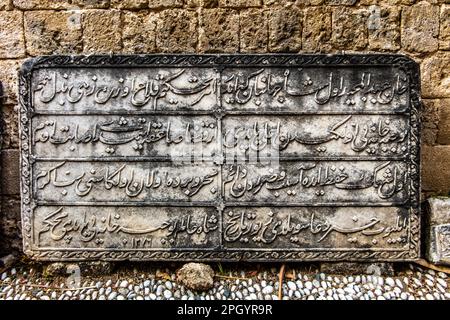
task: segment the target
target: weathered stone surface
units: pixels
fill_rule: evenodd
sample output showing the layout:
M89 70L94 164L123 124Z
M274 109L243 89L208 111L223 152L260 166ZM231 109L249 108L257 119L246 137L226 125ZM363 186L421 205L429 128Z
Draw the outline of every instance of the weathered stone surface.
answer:
M14 7L21 9L27 10L34 9L32 10L41 9L69 9L72 5L70 0L57 0L59 1L51 0L12 0Z
M9 253L20 252L22 255L22 235L20 213L20 200L9 197L2 196L2 214L0 217L0 249L4 254Z
M2 118L4 127L3 136L3 148L18 148L19 143L18 140L18 109L16 105L7 104L2 106L0 113Z
M187 0L186 5L187 7L192 8L198 7L207 8L217 8L219 5L219 0Z
M345 50L360 50L366 48L368 41L368 36L367 21L369 14L367 10L363 9L350 9L339 7L333 8L332 19L333 24L332 27L332 42L335 48Z
M120 32L121 29L120 12L113 10L108 11L106 10L90 10L82 12L83 36L83 51L87 53L91 52L104 53L118 51L122 48Z
M268 6L289 6L294 3L295 3L299 6L303 7L304 6L312 5L315 3L314 5L318 5L322 3L324 1L322 0L306 0L302 1L290 0L263 0L263 5Z
M329 52L331 49L331 27L332 23L331 16L331 9L327 7L312 7L305 10L305 14L303 30L303 44L302 49L306 52Z
M394 261L417 258L419 251L419 158L418 69L412 60L395 55L372 56L232 55L181 55L133 56L71 56L70 61L50 56L44 61L53 67L42 66L40 58L27 61L22 71L21 94L30 94L30 99L20 99L22 199L24 251L34 258L44 260L72 259L137 260L289 260ZM255 231L249 238L247 229Z
M144 9L148 8L149 0L111 0L111 7L121 9Z
M439 122L437 137L437 143L439 144L450 145L450 99L440 99Z
M122 17L123 25L123 51L129 53L150 53L155 51L156 47L156 22L157 18L155 14L147 11L140 11L138 12L125 12Z
M320 264L320 271L326 274L343 274L347 275L354 274L358 275L364 274L382 276L392 276L394 273L393 263L385 263L381 262L377 263L362 263L342 262L330 263L324 262Z
M183 0L149 0L149 2L148 4L149 8L171 8L182 7L183 5Z
M436 142L438 132L440 115L440 109L442 108L441 104L441 100L437 99L423 99L423 118L422 139L422 143L430 145L434 145Z
M422 148L422 178L423 176L422 184L422 189L425 191L431 191L437 194L446 195L450 193L450 170L448 170L448 163L450 163L450 146L431 146L423 145Z
M450 223L450 198L446 197L432 197L427 200L428 207L427 218L427 222L429 225L433 225L446 224Z
M219 7L241 8L252 7L258 7L262 5L262 0L219 0Z
M1 191L3 195L16 195L20 193L20 175L19 164L20 154L19 150L15 149L7 149L1 151L1 159L2 169L1 176L2 174L1 187Z
M444 5L441 7L440 20L439 45L439 49L444 50L450 50L450 5Z
M383 6L381 7L373 6L369 7L368 28L369 40L369 44L368 48L371 50L390 51L395 51L400 49L400 15L401 9L398 7L389 6L391 7Z
M46 266L43 271L43 276L46 277L65 276L67 276L67 272L66 274L67 268L67 264L62 262L54 262L56 263L51 263Z
M2 83L3 89L3 101L2 99L3 104L12 104L17 102L17 95L18 73L19 69L23 62L22 58L15 60L0 60L0 78Z
M201 263L187 263L180 268L177 272L177 282L192 290L199 291L205 291L213 287L214 281L214 272L212 268L208 265Z
M159 13L156 29L156 45L159 51L166 52L195 52L196 50L198 35L198 21L197 12L180 9L174 9L172 10L165 10Z
M324 4L326 5L335 6L351 6L355 4L356 4L357 0L324 0Z
M302 39L302 15L301 11L295 8L277 8L269 11L269 52L297 52L301 49Z
M426 252L426 256L429 261L434 264L439 264L450 265L450 198L444 198L432 198L428 199L427 223Z
M110 4L110 0L72 0L71 3L70 9L79 9L77 8L86 9L104 9L109 8Z
M268 37L267 12L262 10L256 9L250 9L241 11L240 16L240 52L258 52L262 53L267 51Z
M450 97L450 52L442 52L433 55L423 60L421 64L422 95L423 97L430 98L446 98Z
M412 52L417 52L422 53L433 52L437 50L439 44L438 40L439 30L439 7L430 5L422 1L421 3L410 7L403 7L401 21L402 25L401 40L402 48L407 51Z
M22 12L18 11L1 11L0 14L0 58L14 58L23 57L25 53L25 49L23 33L22 18Z
M24 20L26 41L26 45L27 53L34 56L39 55L43 55L63 53L80 53L82 50L82 39L81 14L77 11L47 11L33 11L25 12Z
M11 10L12 8L12 4L10 0L0 0L0 10Z
M201 11L199 42L200 40L200 51L205 52L222 52L229 53L238 52L239 48L239 12L227 9L206 9Z

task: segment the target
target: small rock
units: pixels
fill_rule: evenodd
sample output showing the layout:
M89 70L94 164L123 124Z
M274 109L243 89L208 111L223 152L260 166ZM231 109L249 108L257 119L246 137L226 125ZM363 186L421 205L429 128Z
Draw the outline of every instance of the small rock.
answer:
M163 294L166 299L170 299L172 296L172 292L169 290L164 290L164 293Z
M116 292L111 292L108 296L108 300L114 300L116 298L117 294Z
M395 282L392 278L388 277L387 279L386 277L386 281L385 279L387 285L391 287L394 287L395 286Z
M443 288L447 288L447 283L444 279L440 278L436 278L436 280Z
M313 285L310 281L306 281L308 282L305 282L305 287L309 290L311 290L313 286Z
M190 289L198 291L204 291L209 289L213 287L214 281L214 272L212 268L208 265L200 263L189 263L180 268L177 272L177 281L181 284Z
M289 289L294 291L297 290L297 287L295 283L291 281L289 281L288 280L287 285L289 288Z
M272 294L274 290L275 289L271 286L269 285L267 286L262 289L262 293L267 295L268 294Z

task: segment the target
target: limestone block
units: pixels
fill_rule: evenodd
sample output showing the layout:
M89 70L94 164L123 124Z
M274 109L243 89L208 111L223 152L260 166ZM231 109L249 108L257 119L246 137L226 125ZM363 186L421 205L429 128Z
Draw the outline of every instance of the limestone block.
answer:
M22 12L18 11L1 11L0 14L0 58L16 58L24 56L25 52L24 38L23 34L22 19Z
M450 162L450 146L432 146L422 145L422 187L423 191L432 191L439 194L448 194L450 191L450 170L448 170L448 165Z
M159 51L168 52L195 52L198 38L197 33L198 28L197 13L198 12L181 9L175 9L171 10L165 10L160 12L158 18L156 28L156 46Z
M267 20L267 12L263 11L259 9L250 9L241 11L240 16L240 52L266 52L267 50L268 38L267 33L268 29Z
M87 53L93 52L100 53L107 53L121 50L121 25L120 12L115 10L89 10L82 13L83 27L83 51Z
M439 49L444 50L450 50L450 5L444 5L441 7L440 18L440 22L439 41Z
M415 52L422 53L433 52L437 50L439 42L438 40L439 30L439 7L422 2L420 4L409 7L403 7L401 22L402 27L401 42L403 49L409 52Z
M450 99L440 99L440 104L441 102L439 113L439 124L438 128L439 128L437 136L437 143L439 144L450 145Z
M182 7L183 5L183 0L149 0L149 2L148 4L149 8L171 8Z
M424 59L421 65L422 96L428 98L443 98L450 97L450 52L440 52Z
M368 41L368 36L367 21L369 14L367 10L363 9L350 9L342 7L337 7L333 9L332 19L333 23L332 30L332 41L335 48L343 50L361 50L367 47Z
M222 9L206 9L202 11L200 22L200 33L199 37L200 45L200 51L205 52L218 52L233 53L239 51L239 13L236 11L228 9Z
M302 39L302 13L299 9L293 8L277 8L269 12L269 52L297 52L301 49Z
M240 8L253 7L258 7L262 5L262 1L260 0L219 0L219 6L222 7Z
M399 7L387 6L374 6L369 8L369 14L367 28L368 26L369 42L369 50L390 51L395 51L400 49L400 14L401 10Z
M42 11L33 11L25 12L25 32L27 53L34 56L39 55L43 55L63 53L78 53L82 51L82 39L81 16L80 11L62 11L44 10Z
M149 1L147 0L111 0L111 5L113 8L124 9L143 9L148 8Z
M2 102L5 104L10 104L17 103L17 98L18 76L18 72L23 61L23 59L17 59L15 60L0 60L0 81L2 82L3 90L3 98Z
M134 12L133 11L123 12L122 20L123 22L123 51L129 53L147 53L154 52L156 48L156 21L157 19L156 14L145 11Z
M305 15L303 29L303 51L310 52L327 51L331 50L331 42L330 44L331 36L331 8L327 7L310 7L305 10Z

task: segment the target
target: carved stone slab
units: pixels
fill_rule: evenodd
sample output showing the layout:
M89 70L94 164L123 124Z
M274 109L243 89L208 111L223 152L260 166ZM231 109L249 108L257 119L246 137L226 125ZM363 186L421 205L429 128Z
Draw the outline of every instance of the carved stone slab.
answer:
M52 56L35 58L25 62L20 74L20 113L22 221L25 253L39 260L237 260L264 261L295 260L397 261L418 259L420 243L420 95L418 66L408 57L396 55L135 55L131 56Z

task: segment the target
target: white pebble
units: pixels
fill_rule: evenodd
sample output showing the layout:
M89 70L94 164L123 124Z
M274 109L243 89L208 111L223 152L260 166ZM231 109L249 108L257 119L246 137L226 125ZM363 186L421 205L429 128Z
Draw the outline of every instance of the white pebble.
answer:
M386 284L391 287L394 287L395 286L395 282L392 278L388 277L387 279L386 277Z
M447 288L447 283L444 279L440 278L436 278L436 280L442 287Z
M262 293L265 294L272 294L274 290L274 288L273 287L269 285L270 286L267 286L262 289Z
M288 280L287 285L289 288L289 289L294 291L297 290L297 287L295 283L291 281L289 281Z
M306 281L308 282L305 282L305 287L309 290L311 290L313 286L313 285L310 281Z
M108 300L114 300L116 298L117 294L116 292L111 292L108 296Z

